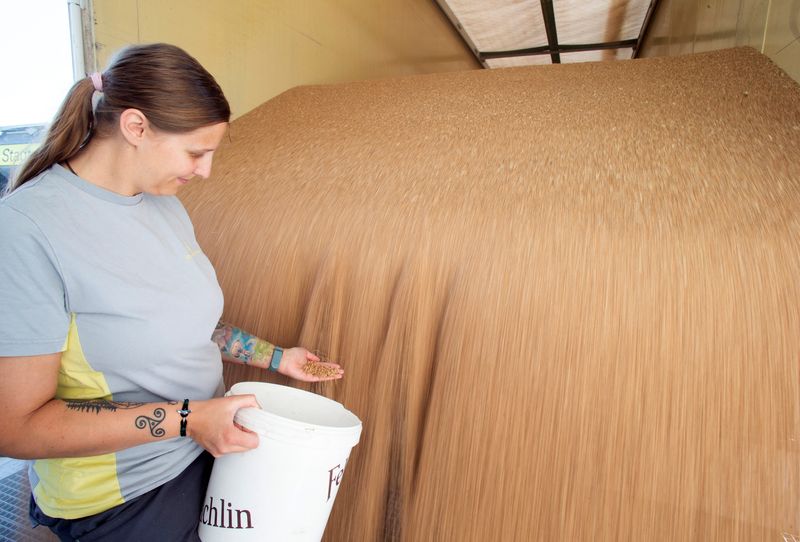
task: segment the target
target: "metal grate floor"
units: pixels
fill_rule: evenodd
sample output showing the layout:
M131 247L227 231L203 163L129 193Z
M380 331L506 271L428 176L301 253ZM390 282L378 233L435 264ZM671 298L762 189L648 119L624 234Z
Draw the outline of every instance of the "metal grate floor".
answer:
M28 504L30 496L30 490L25 462L6 458L0 458L0 542L49 542L58 541L57 537L45 527L32 528L28 516Z

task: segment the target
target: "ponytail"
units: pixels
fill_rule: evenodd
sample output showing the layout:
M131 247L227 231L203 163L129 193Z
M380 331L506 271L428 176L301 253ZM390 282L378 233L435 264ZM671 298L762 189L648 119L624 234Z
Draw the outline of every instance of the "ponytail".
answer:
M93 126L92 96L95 89L92 80L84 77L72 86L48 130L44 141L29 157L19 171L18 176L8 185L7 194L57 163L63 162L77 153L80 148L88 142L92 135Z

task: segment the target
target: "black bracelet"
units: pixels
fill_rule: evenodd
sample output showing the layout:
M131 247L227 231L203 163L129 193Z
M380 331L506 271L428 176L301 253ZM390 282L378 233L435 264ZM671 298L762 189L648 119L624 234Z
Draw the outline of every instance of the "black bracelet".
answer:
M180 436L185 438L186 434L187 418L191 411L188 407L189 405L189 399L184 399L183 405L181 409L177 410L181 417L180 428Z

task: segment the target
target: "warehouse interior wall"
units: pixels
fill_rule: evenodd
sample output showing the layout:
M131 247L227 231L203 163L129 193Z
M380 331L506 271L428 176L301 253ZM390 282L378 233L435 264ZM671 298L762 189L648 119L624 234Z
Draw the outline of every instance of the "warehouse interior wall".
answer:
M411 74L456 71L481 68L477 61L435 2L428 0L291 0L169 0L93 0L97 69L103 69L115 51L128 44L164 41L180 46L198 59L217 79L230 101L235 118L288 89L299 85L332 83Z
M641 51L640 57L669 56L741 46L751 46L769 57L795 80L800 82L800 0L661 0L656 11Z

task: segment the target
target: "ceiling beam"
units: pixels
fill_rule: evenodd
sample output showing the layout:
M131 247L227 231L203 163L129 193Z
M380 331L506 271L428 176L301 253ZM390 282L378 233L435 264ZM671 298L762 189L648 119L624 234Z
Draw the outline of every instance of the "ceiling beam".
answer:
M560 64L560 56L558 50L558 42L556 24L552 0L541 0L541 6L548 42L548 47L551 57L552 64Z
M501 58L525 56L531 56L556 53L557 54L571 52L589 51L633 47L637 44L637 39L631 39L613 42L607 42L588 44L578 44L574 45L564 44L559 45L556 51L552 51L548 45L538 47L516 50L489 52L480 52L479 54L482 60Z
M659 5L659 0L651 0L641 28L633 50L631 58L638 58L641 46L649 30L652 19Z
M488 60L493 59L542 55L550 55L552 63L556 64L561 63L560 53L602 50L624 48L632 48L633 52L631 58L637 58L655 13L659 4L659 0L651 0L637 38L619 41L585 44L559 44L553 4L553 0L540 0L542 12L548 44L537 47L514 50L480 52L464 28L455 13L450 9L447 0L434 0L442 13L447 17L460 36L465 45L472 52L483 67L488 68Z

